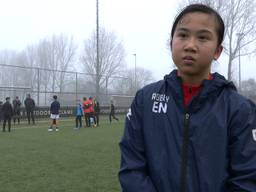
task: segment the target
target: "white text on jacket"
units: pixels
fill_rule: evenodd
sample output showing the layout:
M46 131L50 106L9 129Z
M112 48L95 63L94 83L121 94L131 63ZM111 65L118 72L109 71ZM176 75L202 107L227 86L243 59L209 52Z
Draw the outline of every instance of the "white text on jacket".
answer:
M152 95L152 99L154 102L153 101L152 111L155 113L166 113L167 111L167 104L170 98L171 97L164 95L166 94L153 93Z

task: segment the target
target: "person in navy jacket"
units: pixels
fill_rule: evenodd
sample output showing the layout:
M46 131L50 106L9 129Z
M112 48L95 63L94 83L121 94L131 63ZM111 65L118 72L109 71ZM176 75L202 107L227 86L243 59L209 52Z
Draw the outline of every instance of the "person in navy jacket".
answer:
M8 130L10 133L11 129L11 119L13 115L13 110L12 106L10 102L10 97L6 97L6 101L3 105L1 109L2 110L3 118L3 132L5 132L6 122L8 123Z
M54 95L53 98L53 102L51 103L50 110L50 128L49 126L48 131L53 131L53 127L55 124L55 131L59 131L58 127L59 123L60 106L60 104L58 100L57 99L57 95Z
M28 121L28 124L30 124L30 120L32 120L33 124L35 124L34 112L35 108L35 103L34 99L32 99L30 94L27 94L27 96L24 102L25 107Z
M162 80L146 86L137 92L126 118L124 134L120 142L121 156L121 165L119 173L119 180L123 192L256 192L256 108L254 103L237 92L235 86L218 73L211 73L211 62L218 59L222 51L222 44L224 33L224 24L222 19L216 11L209 7L201 4L193 4L184 8L176 18L172 27L170 45L172 53L172 57L177 69L173 71Z

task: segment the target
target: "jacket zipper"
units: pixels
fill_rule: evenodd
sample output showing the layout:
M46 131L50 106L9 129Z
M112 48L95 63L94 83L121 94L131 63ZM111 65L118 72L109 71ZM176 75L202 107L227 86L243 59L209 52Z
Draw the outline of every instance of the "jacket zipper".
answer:
M189 124L190 116L188 112L186 112L185 115L184 123L183 140L182 146L181 161L181 167L180 184L180 192L186 192L187 190L187 172L188 156L189 138Z

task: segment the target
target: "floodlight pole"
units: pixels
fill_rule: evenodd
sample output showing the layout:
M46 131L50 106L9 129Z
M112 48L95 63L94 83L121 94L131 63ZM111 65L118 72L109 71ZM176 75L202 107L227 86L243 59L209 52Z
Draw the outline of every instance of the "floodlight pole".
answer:
M75 86L76 92L76 102L78 99L78 73L76 71L75 76L76 81L75 85L76 87Z
M99 4L98 0L96 0L96 98L98 101L99 97Z
M240 59L241 55L240 51L241 47L241 38L243 34L244 33L239 33L235 34L238 36L238 44L239 58L239 83L238 81L239 88L238 88L241 93L242 88L241 87L241 57Z
M135 61L134 59L135 64L134 62L135 66L134 72L135 76L135 84L134 82L135 86L135 92L137 88L137 71L136 73L137 69L136 64L137 66L136 61L136 54L137 53L133 54L134 56Z
M241 93L241 63L240 56L241 58L240 53L240 41L239 43L239 90Z
M39 107L39 101L40 87L40 70L41 69L37 68L37 79L38 77L37 82L37 104Z

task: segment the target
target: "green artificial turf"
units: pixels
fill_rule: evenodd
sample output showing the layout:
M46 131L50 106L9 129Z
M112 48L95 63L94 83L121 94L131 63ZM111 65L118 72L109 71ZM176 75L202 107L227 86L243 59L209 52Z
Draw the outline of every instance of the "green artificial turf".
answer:
M120 188L117 175L120 163L120 153L118 143L123 133L124 118L123 116L119 122L115 121L110 124L106 117L102 117L100 126L96 128L82 128L79 130L74 130L74 119L60 119L59 132L48 132L48 120L37 121L36 125L30 126L24 122L20 125L15 125L10 133L6 132L0 132L0 192L119 192Z

